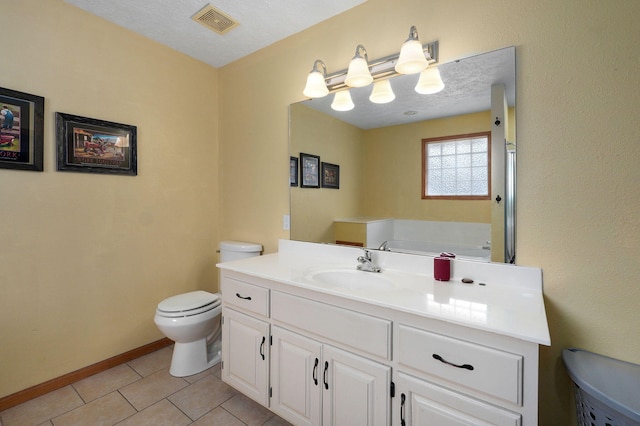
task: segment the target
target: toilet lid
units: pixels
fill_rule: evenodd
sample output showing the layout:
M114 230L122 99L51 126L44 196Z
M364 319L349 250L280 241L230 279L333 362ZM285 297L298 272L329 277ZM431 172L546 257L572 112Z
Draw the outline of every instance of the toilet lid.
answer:
M220 304L220 299L219 294L214 294L199 290L170 297L160 302L157 307L158 312L167 314L186 313L189 311L205 311L214 308ZM196 313L190 312L192 314Z

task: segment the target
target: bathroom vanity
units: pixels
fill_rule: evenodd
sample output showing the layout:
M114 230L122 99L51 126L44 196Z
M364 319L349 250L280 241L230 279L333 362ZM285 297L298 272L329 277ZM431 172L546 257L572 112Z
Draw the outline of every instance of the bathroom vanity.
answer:
M348 218L335 220L333 224L336 244L349 245L363 247L378 247L386 240L392 239L393 233L393 219L389 218L373 218L362 217L358 218Z
M372 258L382 269L381 273L356 271L357 259L362 249L282 240L276 254L220 264L223 308L222 380L295 425L480 425L538 425L538 346L551 344L543 301L541 269L509 265L457 260L453 262L451 282L440 282L433 279L433 257L374 251ZM473 284L462 284L461 277L473 278Z

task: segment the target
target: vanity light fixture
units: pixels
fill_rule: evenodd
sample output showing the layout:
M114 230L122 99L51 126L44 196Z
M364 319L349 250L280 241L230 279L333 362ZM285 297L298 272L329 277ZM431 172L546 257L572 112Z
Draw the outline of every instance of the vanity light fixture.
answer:
M428 68L421 72L418 82L415 88L415 91L420 94L434 94L439 92L444 89L445 86L441 78L438 68Z
M331 105L331 108L337 111L349 111L354 108L354 104L351 97L349 90L343 90L335 93L333 101Z
M303 94L308 97L313 98L318 98L326 96L329 92L325 81L326 75L326 66L323 61L318 59L314 63L312 70L307 77L307 82ZM323 68L321 73L319 67Z
M419 41L416 26L411 26L408 39L404 43L401 48L397 64L395 66L395 70L400 74L414 74L423 71L429 64L423 50L422 45Z
M350 87L363 87L373 83L373 78L369 69L367 51L363 45L359 44L356 48L355 55L352 59L349 65L347 75L345 79L345 84Z
M307 78L307 83L303 91L304 95L310 98L318 98L323 97L330 93L337 93L331 106L334 110L347 111L353 109L354 105L348 92L340 95L342 91L351 87L363 87L375 82L370 98L371 102L378 103L390 102L396 98L392 90L388 79L399 74L419 73L430 65L438 62L438 40L420 45L416 28L412 26L409 33L409 39L405 41L399 53L369 62L367 50L362 44L358 45L348 68L328 75L324 62L318 59L314 63L313 68ZM415 90L419 93L437 93L435 92L420 92L425 89L419 83Z
M369 98L370 101L377 104L384 104L393 101L396 97L392 89L390 81L387 79L375 82L371 94Z

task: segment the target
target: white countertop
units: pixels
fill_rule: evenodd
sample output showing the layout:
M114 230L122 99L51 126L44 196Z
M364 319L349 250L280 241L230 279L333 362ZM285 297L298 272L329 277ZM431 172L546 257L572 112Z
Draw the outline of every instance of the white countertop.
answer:
M369 217L356 217L352 218L345 218L335 219L334 222L353 223L365 224L372 223L376 222L389 221L393 220L393 218Z
M355 271L358 256L362 255L362 249L330 245L281 240L278 253L218 264L219 268L343 297L417 315L444 321L544 345L551 345L542 291L542 269L503 264L457 260L452 261L452 279L447 282L436 281L433 277L433 257L372 251L374 262L383 268L381 273L357 272L371 277L372 285L367 288L323 284L313 279L313 274L322 271ZM393 281L393 289L375 285L380 279ZM464 284L460 281L464 277L474 279L474 284Z

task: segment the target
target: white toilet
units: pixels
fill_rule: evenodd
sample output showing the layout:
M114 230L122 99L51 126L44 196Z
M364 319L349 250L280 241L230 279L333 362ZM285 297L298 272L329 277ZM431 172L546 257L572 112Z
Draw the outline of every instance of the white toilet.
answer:
M170 374L177 377L182 377L196 374L215 365L220 361L221 353L221 331L220 316L222 308L220 295L199 290L170 297L160 302L157 307L154 319L155 324L167 337L175 342L170 369ZM220 262L242 259L260 255L263 247L259 244L231 241L222 241L220 245Z

